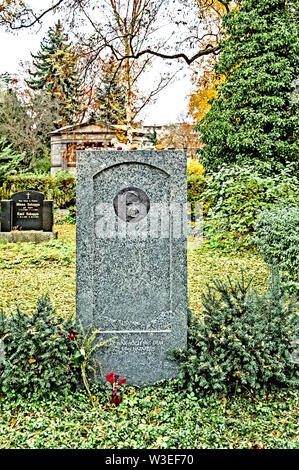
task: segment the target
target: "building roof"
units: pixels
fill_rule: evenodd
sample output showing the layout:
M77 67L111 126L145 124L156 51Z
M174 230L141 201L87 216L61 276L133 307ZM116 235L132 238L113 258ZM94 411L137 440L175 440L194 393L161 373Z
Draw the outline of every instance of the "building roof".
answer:
M90 119L78 124L68 125L53 131L48 134L51 135L56 135L63 134L76 129L80 129L91 125L96 126L100 126L98 127L103 129L104 126L108 131L110 129L114 131L117 130L121 130L126 131L128 126L124 125L116 125L103 122L95 121L94 119ZM137 128L137 127L132 129L133 133L147 134L147 130L145 130L142 128Z

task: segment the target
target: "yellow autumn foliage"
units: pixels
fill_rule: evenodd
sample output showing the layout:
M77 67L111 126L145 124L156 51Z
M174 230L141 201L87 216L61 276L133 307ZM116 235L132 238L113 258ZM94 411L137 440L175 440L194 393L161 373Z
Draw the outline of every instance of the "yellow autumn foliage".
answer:
M210 101L217 96L217 88L225 81L226 77L223 75L217 78L216 77L213 70L207 70L204 75L199 81L199 86L195 92L190 96L189 107L189 112L196 122L198 122L202 120L210 109Z
M187 159L187 172L188 176L192 175L201 176L205 173L205 169L203 165L199 162L197 160L191 159Z
M217 88L224 82L226 77L222 76L216 78L214 67L216 63L216 56L212 55L208 57L203 57L196 62L193 66L193 75L192 80L196 90L191 94L189 102L189 114L191 115L195 122L200 122L205 116L210 109L210 101L217 96ZM202 21L204 21L206 28L211 34L216 32L220 33L222 25L222 18L226 13L227 11L223 3L221 3L217 0L211 0L208 2L205 0L197 0L198 6ZM206 44L202 43L202 47L208 44L216 45L210 37ZM234 9L237 7L233 2L229 2L229 10Z
M189 105L189 110L190 114L194 117L196 121L201 121L209 110L210 106L209 101L216 96L217 92L216 92L215 88L204 88L202 89L198 89L195 93L191 95Z

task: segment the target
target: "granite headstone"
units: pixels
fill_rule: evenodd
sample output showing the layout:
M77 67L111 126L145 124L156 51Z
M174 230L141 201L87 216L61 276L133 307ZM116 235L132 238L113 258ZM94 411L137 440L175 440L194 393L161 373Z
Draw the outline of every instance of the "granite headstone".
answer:
M1 200L1 232L22 231L38 231L51 232L53 227L53 201L44 200L44 196L42 192L31 190L17 192L12 195L12 200Z
M102 339L115 338L116 347L101 349L98 357L102 364L104 374L114 372L127 379L130 384L144 385L175 376L177 372L177 363L168 359L168 351L186 347L187 336L186 257L186 234L187 202L186 179L186 154L181 151L81 151L77 152L77 316L87 328L90 324L101 331Z
M13 227L24 230L43 230L43 215L42 211L43 207L44 196L41 192L35 191L21 191L16 193L12 195L13 207Z

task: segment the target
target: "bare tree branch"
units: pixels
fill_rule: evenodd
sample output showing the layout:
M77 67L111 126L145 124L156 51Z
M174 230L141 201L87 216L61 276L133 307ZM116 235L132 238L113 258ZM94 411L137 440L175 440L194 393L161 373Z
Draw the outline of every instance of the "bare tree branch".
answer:
M151 91L147 98L145 99L143 103L137 110L133 117L134 118L134 120L137 115L146 105L152 101L154 97L170 84L174 79L177 74L181 71L181 68L175 72L172 76L167 79L165 79L161 78L155 89Z
M16 17L7 22L8 26L13 30L19 30L23 28L29 28L40 22L48 13L53 12L65 4L68 9L74 9L76 5L95 31L103 43L103 44L97 48L101 51L105 48L109 48L116 56L117 60L123 61L129 59L138 59L146 54L170 60L182 59L189 65L199 58L210 54L214 54L219 51L219 47L214 44L209 44L190 56L185 52L172 53L155 49L151 47L146 47L145 40L150 33L149 29L155 19L155 15L164 1L157 2L157 7L154 13L149 10L154 5L148 0L133 0L130 12L130 0L126 5L126 10L122 16L120 12L120 1L116 0L105 0L105 2L112 10L119 32L118 38L110 38L106 35L87 11L86 7L89 7L89 2L84 2L84 0L58 0L53 5L37 15L32 9L26 8L21 9ZM115 43L115 39L129 40L130 54L120 52ZM208 33L200 38L192 35L180 41L179 45L192 38L199 43ZM225 8L226 12L230 11L230 0L217 0ZM144 28L144 36L139 40L138 47L134 43L141 28ZM147 8L149 12L149 19L144 24L144 13ZM205 10L209 8L213 5L213 1L209 0L204 6ZM27 14L27 21L23 18ZM30 16L34 18L29 21ZM111 22L110 27L113 27Z
M47 14L52 11L55 11L62 3L66 1L67 0L58 0L55 4L50 7L39 14L35 14L32 9L26 9L19 13L18 17L14 19L16 19L20 20L21 24L17 25L15 25L13 20L7 23L12 30L17 30L25 28L29 28L40 22L41 19ZM35 18L31 22L26 24L24 19L21 18L23 14L31 15Z
M133 53L130 55L119 57L115 55L118 60L122 61L126 59L139 59L142 55L148 54L162 58L171 60L176 59L183 59L189 65L197 59L203 56L211 54L216 54L220 51L220 47L217 45L215 46L208 44L204 49L199 51L195 54L193 56L189 57L184 53L168 54L148 49L143 50L135 54ZM110 47L114 54L118 54L114 51L113 46L109 45L107 46Z
M230 11L229 5L229 1L221 0L217 0L219 3L223 5L226 10L226 13L229 13Z

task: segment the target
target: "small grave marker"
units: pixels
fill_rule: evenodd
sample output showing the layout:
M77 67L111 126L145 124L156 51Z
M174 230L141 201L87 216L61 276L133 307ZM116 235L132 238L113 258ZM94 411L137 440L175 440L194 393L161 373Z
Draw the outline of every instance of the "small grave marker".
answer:
M53 201L44 200L44 196L42 192L32 190L18 192L12 195L12 200L1 200L1 225L0 238L6 238L10 241L45 241L50 239L57 238L57 233L52 231L53 227Z

